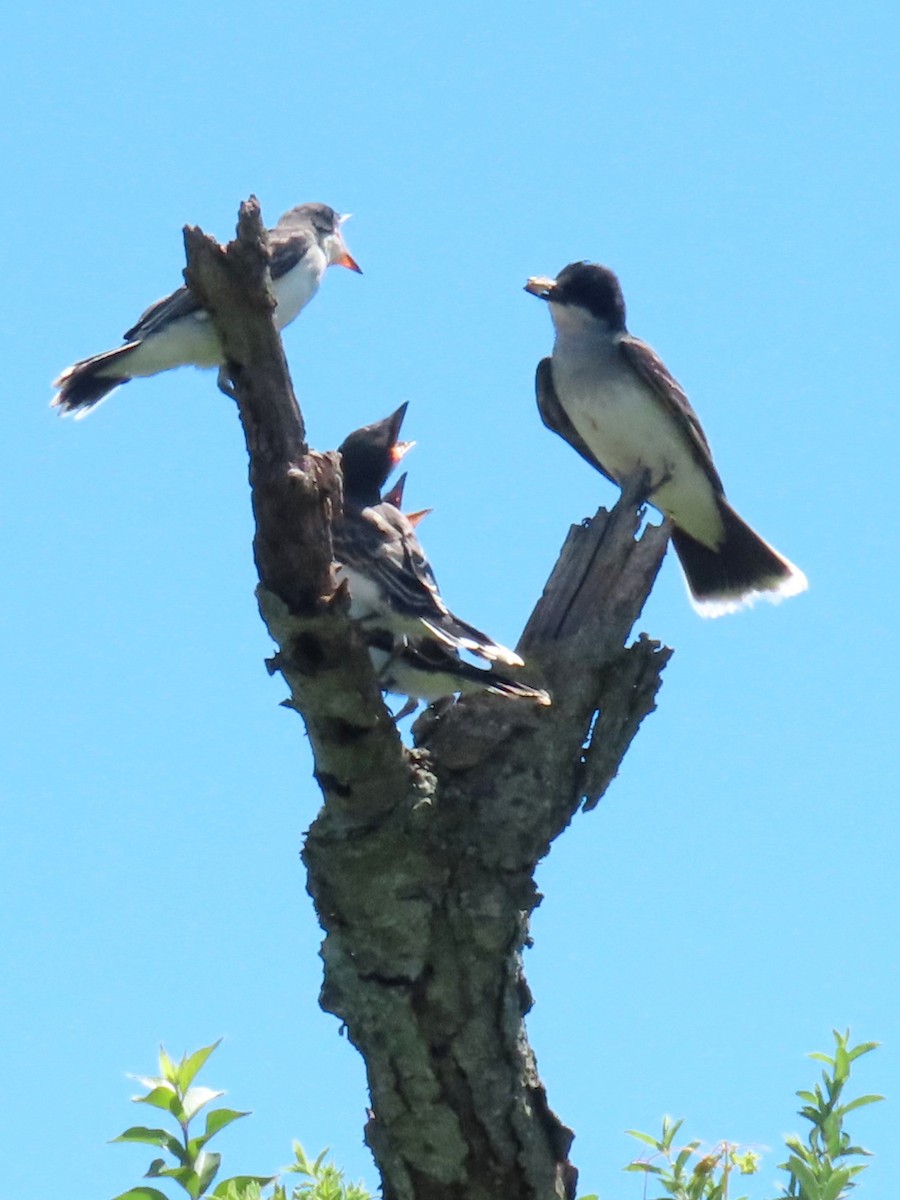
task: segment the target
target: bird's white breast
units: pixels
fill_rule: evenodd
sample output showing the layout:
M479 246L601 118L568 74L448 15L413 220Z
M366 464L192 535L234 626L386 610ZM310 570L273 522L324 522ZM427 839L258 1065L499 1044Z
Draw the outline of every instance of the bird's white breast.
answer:
M653 490L652 503L701 540L719 540L721 526L715 495L707 475L697 460L681 424L668 414L664 403L622 360L615 338L595 335L589 323L578 319L579 310L564 307L561 321L554 313L558 333L552 359L552 377L558 397L574 427L609 474L621 484L641 473L649 471Z
M273 281L272 288L276 301L275 319L278 329L282 329L295 318L316 293L327 265L326 256L318 244L312 243L297 265L277 280Z

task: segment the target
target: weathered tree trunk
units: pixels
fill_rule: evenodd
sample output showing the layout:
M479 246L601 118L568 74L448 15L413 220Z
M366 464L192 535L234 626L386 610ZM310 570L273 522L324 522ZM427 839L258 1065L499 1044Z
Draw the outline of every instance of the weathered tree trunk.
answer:
M523 1025L531 1001L520 963L531 911L537 901L533 870L581 804L592 808L610 783L643 717L651 711L669 651L643 636L627 644L666 549L666 529L649 527L637 541L638 505L629 498L572 530L519 644L534 681L550 688L554 705L546 709L489 695L467 697L441 712L430 709L415 724L416 748L404 748L375 682L362 639L347 618L346 597L334 588L329 518L341 499L335 456L309 451L271 312L264 236L255 199L241 208L237 240L224 249L196 229L185 230L188 283L211 313L222 342L249 452L260 610L279 649L271 665L282 672L307 726L324 803L303 849L310 889L325 934L322 1006L340 1017L366 1062L372 1105L365 1135L380 1168L386 1200L547 1200L574 1197L576 1173L568 1158L572 1135L549 1108Z

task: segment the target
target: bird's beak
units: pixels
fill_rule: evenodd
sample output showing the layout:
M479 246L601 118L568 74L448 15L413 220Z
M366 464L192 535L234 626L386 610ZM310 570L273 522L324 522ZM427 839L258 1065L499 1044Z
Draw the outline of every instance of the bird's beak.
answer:
M345 267L357 273L362 274L362 270L346 248L340 228L334 233L333 248L330 258L332 264ZM339 217L339 226L348 220L351 214L345 214Z
M416 441L396 441L391 450L391 457L394 468L398 465L409 451L416 445Z
M550 294L556 285L556 280L548 277L532 277L527 280L524 290L529 293L545 301L550 299Z
M423 519L434 510L430 508L426 508L415 512L405 514L406 518L413 527L417 526Z
M333 260L335 265L339 265L347 268L357 273L362 274L362 270L350 254L345 248L342 254Z
M389 422L389 430L392 443L397 443L401 427L405 417L409 401L402 403L389 418L386 418L386 422Z

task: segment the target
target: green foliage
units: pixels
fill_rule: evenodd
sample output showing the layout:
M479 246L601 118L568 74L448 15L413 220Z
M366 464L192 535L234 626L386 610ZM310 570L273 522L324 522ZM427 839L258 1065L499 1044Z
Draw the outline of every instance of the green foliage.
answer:
M854 1157L869 1156L870 1152L853 1144L844 1126L844 1118L849 1112L883 1099L879 1094L866 1094L844 1104L840 1103L843 1090L850 1076L852 1062L877 1047L878 1043L869 1042L849 1047L849 1031L842 1035L834 1031L835 1051L833 1056L813 1052L810 1057L827 1065L822 1074L822 1084L816 1084L813 1091L800 1091L796 1094L805 1103L798 1113L812 1125L805 1145L797 1134L784 1139L790 1155L780 1166L789 1173L790 1182L785 1195L803 1200L843 1200L855 1185L853 1179L865 1169L866 1163L847 1164L844 1160Z
M743 1175L752 1175L758 1170L759 1156L755 1153L723 1141L699 1156L700 1141L692 1141L680 1146L674 1144L684 1119L674 1121L664 1116L660 1139L634 1130L626 1131L633 1137L651 1147L654 1152L653 1158L662 1157L665 1167L645 1159L634 1161L623 1169L627 1171L644 1173L646 1177L654 1176L665 1190L662 1196L682 1200L727 1200L729 1193L729 1181L734 1172ZM746 1196L734 1200L749 1200Z
M251 1114L224 1107L206 1110L203 1132L191 1134L190 1127L203 1109L225 1093L193 1084L194 1079L220 1041L174 1062L163 1048L160 1052L158 1077L135 1077L148 1091L132 1100L163 1111L177 1126L177 1133L160 1127L132 1126L112 1141L150 1145L165 1152L169 1158L153 1158L144 1178L173 1181L193 1200L333 1200L372 1200L362 1185L345 1185L342 1171L324 1161L327 1149L314 1161L309 1160L299 1143L294 1143L295 1160L284 1172L302 1176L302 1181L289 1188L277 1176L233 1176L213 1186L221 1164L221 1155L205 1149L210 1140L234 1121ZM114 1200L171 1200L170 1196L154 1187L141 1185L117 1196Z
M865 1163L846 1163L849 1158L869 1155L869 1151L853 1144L843 1125L847 1113L884 1098L876 1094L863 1095L842 1105L841 1096L850 1076L851 1063L878 1046L873 1041L849 1047L849 1032L842 1034L834 1030L835 1054L812 1053L809 1057L825 1064L821 1084L816 1084L813 1091L797 1091L797 1096L804 1102L798 1113L812 1125L805 1144L797 1134L784 1138L790 1155L779 1168L787 1172L787 1184L780 1195L801 1200L844 1200L855 1186L854 1178L865 1169ZM647 1184L652 1177L663 1191L651 1200L729 1200L729 1186L733 1175L752 1175L758 1171L760 1159L757 1153L723 1141L701 1154L699 1140L676 1146L675 1140L683 1121L664 1118L660 1138L632 1130L626 1132L654 1150L652 1156L631 1162L624 1170L644 1174ZM747 1200L747 1197L734 1197L730 1200Z
M359 1184L344 1185L343 1173L332 1164L323 1162L328 1150L323 1151L314 1162L308 1159L301 1145L296 1140L293 1144L295 1161L285 1172L303 1176L304 1182L295 1184L289 1200L371 1200L370 1194ZM273 1200L288 1200L288 1193L282 1188L276 1190Z

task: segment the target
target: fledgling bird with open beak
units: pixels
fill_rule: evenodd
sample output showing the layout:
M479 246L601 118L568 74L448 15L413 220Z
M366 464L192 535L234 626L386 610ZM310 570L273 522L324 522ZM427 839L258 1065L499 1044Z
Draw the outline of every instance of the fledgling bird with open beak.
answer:
M347 582L351 603L351 616L369 628L387 630L398 638L433 640L455 651L466 650L485 660L513 666L523 666L521 657L454 615L441 597L433 572L411 523L398 508L382 499L381 491L390 471L411 444L396 442L406 408L405 404L390 417L353 432L340 446L344 490L343 517L333 527L334 550L338 566L338 578Z
M752 530L728 502L705 435L685 393L650 346L627 332L624 300L618 279L610 269L585 261L567 265L556 278L529 278L525 290L548 302L556 334L552 355L539 363L536 379L537 402L542 420L606 477L624 488L630 480L646 480L646 499L672 521L672 541L683 569L692 602L702 616L718 616L738 609L762 597L774 602L807 589L806 575Z
M361 622L378 682L383 690L409 697L396 719L410 713L422 699L429 703L459 693L485 692L549 706L549 694L500 672L495 664L523 665L520 657L453 615L442 601L430 566L412 528L431 510L404 515L401 511L405 475L384 495L380 494L389 474L414 443L397 441L406 408L405 404L389 417L352 432L340 446L344 497L343 516L332 528L338 578L347 581L352 616ZM460 649L469 650L489 663L478 667L461 658Z
M187 287L182 287L149 307L124 335L125 345L77 362L62 372L52 385L59 390L51 403L64 415L84 416L117 387L136 377L146 377L183 365L210 367L222 365L222 349L207 312L199 305ZM340 224L346 219L324 203L309 203L295 207L282 216L275 227L268 232L272 289L276 303L274 318L279 331L292 321L315 295L327 266L338 265L362 273L344 243Z

